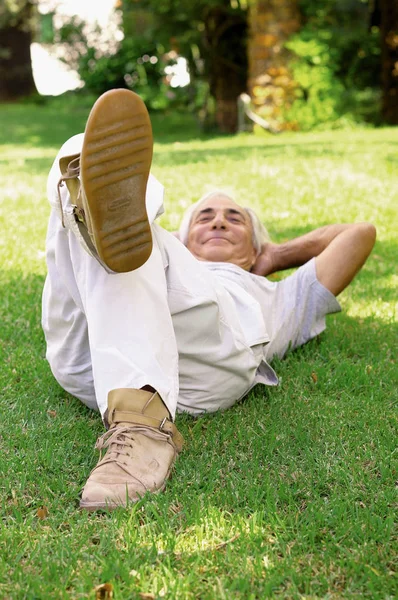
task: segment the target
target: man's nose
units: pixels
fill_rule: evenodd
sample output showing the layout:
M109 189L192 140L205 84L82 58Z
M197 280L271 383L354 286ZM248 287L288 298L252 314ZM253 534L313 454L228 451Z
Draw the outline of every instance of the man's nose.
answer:
M212 224L212 228L215 229L225 229L226 227L226 222L225 215L222 213L217 213L214 217Z

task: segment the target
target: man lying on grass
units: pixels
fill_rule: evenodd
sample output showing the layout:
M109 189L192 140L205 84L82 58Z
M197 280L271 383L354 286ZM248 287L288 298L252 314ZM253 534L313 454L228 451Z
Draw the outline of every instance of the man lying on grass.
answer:
M89 406L100 411L107 429L95 446L106 452L90 475L82 494L81 507L89 510L112 508L136 501L146 493L162 491L183 441L173 421L177 410L197 414L226 409L245 396L255 384L276 385L278 381L269 361L319 334L325 327L325 315L341 309L335 297L348 285L364 263L375 242L375 228L367 223L330 225L281 245L272 244L256 215L220 191L205 196L185 214L177 239L153 221L162 212L163 188L149 173L152 156L152 137L149 116L141 99L129 90L111 90L98 99L91 112L84 133L68 140L61 149L49 174L48 193L52 208L47 239L48 274L43 295L43 326L47 343L47 358L59 385ZM263 276L292 267L301 267L292 275L279 282L270 282Z

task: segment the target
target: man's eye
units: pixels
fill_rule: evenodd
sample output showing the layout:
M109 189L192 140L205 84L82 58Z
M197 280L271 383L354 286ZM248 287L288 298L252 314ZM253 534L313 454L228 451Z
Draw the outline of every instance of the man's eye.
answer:
M234 223L242 223L242 220L238 217L230 217L230 219L229 220Z
M198 222L201 223L208 222L211 218L210 216L206 215L199 217Z

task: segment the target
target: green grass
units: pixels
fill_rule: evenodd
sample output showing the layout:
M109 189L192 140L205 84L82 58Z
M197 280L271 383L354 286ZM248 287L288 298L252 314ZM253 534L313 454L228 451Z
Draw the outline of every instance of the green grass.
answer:
M115 600L147 598L187 599L338 598L392 599L398 596L397 570L398 540L395 520L397 507L397 291L397 129L377 129L272 136L243 134L235 137L200 137L193 119L176 115L154 117L155 145L154 173L167 187L167 211L161 224L175 229L183 208L205 191L207 185L226 186L259 212L275 240L281 241L330 222L370 220L378 227L378 240L373 254L358 278L340 297L344 313L329 317L327 333L274 365L282 381L277 389L256 388L243 403L222 414L199 418L179 417L178 424L187 444L164 494L144 499L128 511L119 510L110 515L88 515L78 511L79 493L96 459L93 446L102 429L100 419L57 386L45 360L45 347L40 325L40 297L45 275L44 245L48 205L45 195L46 176L59 145L69 136L82 130L89 107L57 101L44 106L14 105L0 108L0 257L0 470L1 474L0 599L66 599L95 598L94 587L108 581L113 587Z

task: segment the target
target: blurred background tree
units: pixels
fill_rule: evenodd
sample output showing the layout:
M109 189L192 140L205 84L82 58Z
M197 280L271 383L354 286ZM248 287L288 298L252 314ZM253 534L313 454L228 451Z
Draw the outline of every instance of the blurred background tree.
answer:
M0 7L0 102L17 100L22 97L28 96L36 92L33 75L30 49L37 23L36 0L1 0Z
M237 123L237 97L247 89L247 26L248 0L171 0L122 0L123 21L126 34L134 36L138 28L142 31L142 25L152 39L160 40L165 48L173 51L187 60L190 79L189 93L193 106L200 109L203 123L209 124L213 108L215 122L221 132L235 132Z
M320 3L313 0L298 0L302 21L301 29L287 41L286 46L293 54L290 64L296 86L295 92L296 98L293 104L285 107L284 116L287 120L296 121L302 129L309 129L317 125L334 126L356 121L369 120L380 120L381 82L381 43L379 26L372 26L372 3L365 0L324 0Z
M84 83L85 90L97 96L111 89L124 87L133 90L141 96L151 110L166 108L168 104L168 88L164 82L165 68L170 62L162 45L156 42L144 31L139 30L133 35L122 35L117 38L104 38L102 29L97 25L89 26L77 16L69 19L64 19L61 25L54 30L53 44L56 46L58 55L68 66L77 72ZM119 29L121 23L119 18Z
M382 77L381 75L383 94L382 113L386 122L393 125L398 125L398 0L375 0L373 10L375 24L380 26L381 38L382 62Z
M134 23L139 23L139 31L146 31L152 39L161 40L164 49L170 49L187 58L191 80L190 91L191 105L201 112L202 120L211 124L212 114L220 131L234 132L237 125L236 99L241 92L248 90L256 111L280 128L310 129L316 127L341 126L359 121L382 122L382 116L391 123L398 110L395 98L397 82L397 61L396 24L397 0L280 0L212 0L193 2L189 0L122 0L121 7L123 11L126 35L135 36ZM383 23L388 23L390 31L384 31ZM374 16L379 13L379 23Z
M279 130L292 124L285 117L289 108L296 100L296 84L290 64L293 55L289 49L287 43L296 32L300 30L301 24L301 15L297 0L252 0L248 15L250 33L247 51L249 60L248 88L255 111L271 125L274 129Z
M113 25L105 28L89 26L77 17L61 18L48 0L3 0L0 9L0 100L7 101L35 93L29 49L34 35L79 74L86 91L96 95L114 87L126 87L139 93L153 110L180 105L197 113L204 127L216 126L222 132L235 132L237 127L237 98L243 92L249 91L255 111L280 128L311 129L315 127L341 126L360 121L398 124L398 0L258 0L116 0ZM186 59L190 84L183 89L171 87L170 64ZM43 14L38 16L37 5Z

